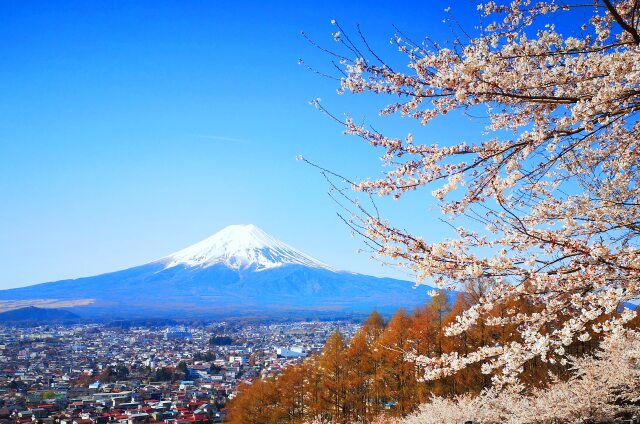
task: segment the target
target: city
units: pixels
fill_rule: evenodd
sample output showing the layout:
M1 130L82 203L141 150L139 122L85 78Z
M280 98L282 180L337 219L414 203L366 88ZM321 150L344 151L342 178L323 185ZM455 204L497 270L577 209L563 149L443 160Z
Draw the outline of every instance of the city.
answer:
M241 383L278 374L287 366L298 363L309 355L320 351L329 335L337 330L350 338L359 327L357 323L346 322L304 321L287 323L244 323L222 322L176 327L141 327L121 328L112 324L81 324L69 326L9 327L0 328L0 422L53 424L162 423L171 424L223 422L225 415L225 403L233 397Z

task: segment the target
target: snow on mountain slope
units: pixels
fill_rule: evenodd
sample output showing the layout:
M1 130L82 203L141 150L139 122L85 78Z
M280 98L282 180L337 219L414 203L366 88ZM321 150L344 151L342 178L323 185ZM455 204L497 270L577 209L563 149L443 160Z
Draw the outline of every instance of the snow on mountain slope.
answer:
M251 225L231 225L226 227L212 236L202 241L159 260L165 264L165 270L179 265L207 268L214 265L221 264L236 270L250 269L258 271L279 267L283 265L302 265L308 267L336 271L333 268L301 252L269 235L256 226Z

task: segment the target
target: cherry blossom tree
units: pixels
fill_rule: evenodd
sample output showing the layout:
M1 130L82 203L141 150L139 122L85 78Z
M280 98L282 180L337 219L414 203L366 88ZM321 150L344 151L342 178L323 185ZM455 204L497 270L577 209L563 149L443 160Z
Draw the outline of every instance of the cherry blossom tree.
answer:
M357 136L383 151L384 176L354 181L346 180L355 191L401 200L409 191L430 190L455 230L455 236L432 243L384 219L378 212L352 199L350 225L373 245L377 254L410 268L420 281L434 282L439 288L456 288L482 278L489 290L447 328L447 334L456 335L468 330L480 320L491 326L510 325L518 327L520 340L490 344L467 354L455 352L436 357L413 355L412 359L423 365L427 380L449 375L471 364L481 363L483 372L494 374L497 381L512 381L528 360L565 361L565 347L577 339L587 341L594 333L616 331L634 316L631 311L615 314L616 308L640 294L640 190L637 179L640 156L640 3L636 0L599 0L574 4L558 1L513 0L509 4L491 1L477 6L483 24L476 31L443 46L429 39L417 44L399 33L393 40L409 64L404 72L391 66L372 50L364 37L358 41L351 40L337 22L334 37L345 53L333 53L343 74L338 92L371 93L390 98L379 114L409 117L426 126L443 115L482 110L487 118L486 132L469 142L438 144L407 133L399 137L386 135L351 118L339 119L348 134ZM496 317L492 310L516 298L533 305L529 312L512 309Z
M514 385L502 390L491 388L476 396L465 395L452 399L435 397L429 402L421 406L420 411L404 420L403 424L436 424L459 423L471 420L484 423L511 423L515 424L546 423L612 422L616 419L633 416L639 413L640 387L640 339L637 331L617 331L606 336L597 355L570 359L574 374L568 381L557 380L548 387L526 393L522 386Z

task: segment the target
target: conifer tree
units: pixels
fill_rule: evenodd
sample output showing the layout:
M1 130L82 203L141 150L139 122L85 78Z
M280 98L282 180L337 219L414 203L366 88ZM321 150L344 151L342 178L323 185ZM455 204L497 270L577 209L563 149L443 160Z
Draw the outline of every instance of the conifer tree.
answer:
M273 422L282 423L297 423L302 421L308 413L310 408L307 402L308 398L306 395L308 382L307 377L309 369L307 364L299 364L287 367L281 375L277 377L274 383L277 399L277 404L274 409L272 417Z
M379 312L374 310L368 317L364 323L362 329L365 334L370 342L377 338L381 334L384 329L385 325L384 318Z
M247 423L262 424L268 424L273 423L274 406L276 405L276 397L275 384L271 381L264 381L260 379L255 379L251 385L242 385L239 389L239 395L230 402L229 409L228 422L231 424L243 424Z
M382 361L382 373L387 403L393 407L393 414L401 416L411 411L417 403L417 399L415 391L417 386L417 379L415 365L405 359L405 354L411 348L410 341L410 335L411 319L404 309L399 309L376 341L377 353Z
M347 400L351 414L351 421L362 423L369 423L378 411L373 406L373 399L374 397L373 386L375 374L373 355L364 330L361 330L354 335L345 354L347 369Z
M346 348L343 335L337 329L328 339L323 350L319 363L319 367L322 374L322 393L323 409L329 419L335 423L346 423L348 419L348 406L346 397L347 393L347 371L345 357L345 350Z

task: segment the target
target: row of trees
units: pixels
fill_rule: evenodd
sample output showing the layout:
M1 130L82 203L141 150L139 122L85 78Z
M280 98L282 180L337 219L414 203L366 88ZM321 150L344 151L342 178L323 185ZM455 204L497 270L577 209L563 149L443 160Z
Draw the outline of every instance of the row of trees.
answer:
M498 329L480 324L454 337L445 337L444 330L462 311L469 308L482 287L477 285L450 302L446 292L441 292L427 305L410 314L400 309L385 326L383 317L377 312L372 313L362 327L348 343L338 331L332 334L325 344L322 354L310 358L302 364L289 367L279 377L254 382L240 388L238 396L229 404L229 422L234 423L298 423L318 418L326 422L345 423L349 422L370 423L383 414L395 417L407 415L434 396L450 398L461 395L474 395L491 386L491 375L483 374L479 366L467 367L452 375L430 381L422 380L423 372L415 361L408 360L414 355L440 355L458 351L469 352L490 343L508 344L520 339L516 329L506 325ZM542 387L548 381L550 372L564 380L570 376L565 362L542 361L535 357L526 363L520 374L521 381L529 387ZM597 335L587 341L578 341L567 346L567 353L577 355L593 350L597 345ZM526 311L532 307L527 304L507 304L493 312L498 316L511 307Z

